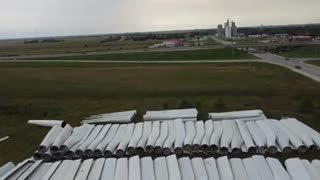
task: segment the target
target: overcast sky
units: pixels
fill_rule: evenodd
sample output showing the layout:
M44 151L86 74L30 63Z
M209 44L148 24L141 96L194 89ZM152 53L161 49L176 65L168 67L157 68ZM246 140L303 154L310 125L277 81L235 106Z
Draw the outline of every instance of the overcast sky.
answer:
M181 29L214 28L219 24L221 24L228 18L235 20L238 26L254 26L262 24L268 25L275 24L320 23L320 15L319 10L320 4L320 0L0 0L0 38L65 35L112 33L146 31L170 30Z

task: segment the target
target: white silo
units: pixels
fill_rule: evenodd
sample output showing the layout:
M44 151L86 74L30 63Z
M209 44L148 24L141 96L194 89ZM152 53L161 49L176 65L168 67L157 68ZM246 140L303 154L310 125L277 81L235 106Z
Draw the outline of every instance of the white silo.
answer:
M230 25L229 18L225 24L225 37L227 38L231 38L232 36L232 30Z

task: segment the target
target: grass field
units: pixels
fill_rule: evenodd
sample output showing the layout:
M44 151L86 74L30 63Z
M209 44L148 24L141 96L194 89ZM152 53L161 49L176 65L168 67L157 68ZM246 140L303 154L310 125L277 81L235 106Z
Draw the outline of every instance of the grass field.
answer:
M135 60L147 61L160 60L218 60L241 59L256 59L256 57L244 52L240 51L236 49L226 48L222 48L220 49L198 50L179 51L161 52L152 52L130 53L113 54L93 55L70 56L62 57L57 57L45 58L52 60L128 60L126 61ZM42 57L38 59L43 59Z
M134 109L138 109L140 120L143 112L147 110L153 110L169 108L178 108L195 107L199 110L201 119L206 119L208 112L233 110L254 109L259 108L263 109L267 116L273 118L279 118L283 115L296 117L320 131L319 117L320 97L320 84L284 68L272 65L254 62L250 67L248 63L175 65L137 65L90 63L75 64L71 63L0 63L0 137L10 135L10 139L0 144L0 165L12 160L18 162L26 158L30 157L45 135L48 129L29 125L25 122L29 119L64 119L73 125L78 125L83 118L91 114Z
M8 41L0 42L0 56L8 56L31 55L42 55L57 54L78 53L99 52L103 52L125 50L142 49L147 47L156 43L163 42L158 40L138 41L129 40L121 41L103 42L104 37L85 37L87 38L66 39L64 42L46 43L24 44L23 41Z
M304 62L310 64L317 66L319 66L320 68L320 60L313 60L309 61Z
M306 45L304 46L294 47L294 48L289 50L289 52L286 52L278 53L279 55L294 58L320 58L320 45Z

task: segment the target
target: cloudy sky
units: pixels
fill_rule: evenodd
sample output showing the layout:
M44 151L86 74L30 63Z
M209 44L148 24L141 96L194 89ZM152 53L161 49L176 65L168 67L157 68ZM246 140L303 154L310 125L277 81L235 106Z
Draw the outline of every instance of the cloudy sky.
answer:
M320 0L213 0L0 0L0 38L65 35L110 33L166 30L185 29L208 28L215 28L217 24L222 23L228 18L235 20L238 26L254 26L262 24L268 25L275 24L320 23L320 15L319 10L320 4Z

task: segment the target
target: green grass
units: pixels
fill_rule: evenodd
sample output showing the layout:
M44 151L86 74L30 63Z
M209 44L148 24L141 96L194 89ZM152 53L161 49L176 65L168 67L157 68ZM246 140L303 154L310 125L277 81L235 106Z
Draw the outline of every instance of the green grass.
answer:
M22 41L9 41L11 42L4 41L0 41L0 56L8 56L31 55L44 55L57 54L78 53L101 52L117 51L122 50L130 50L147 48L147 47L156 43L163 42L159 40L136 41L130 40L120 41L106 42L102 43L101 41L106 37L85 37L87 38L82 38L66 39L64 42L48 43L24 44Z
M152 52L130 53L112 54L92 55L70 56L63 57L59 57L45 58L52 60L124 60L128 61L133 60L149 61L162 60L218 60L241 59L255 59L255 57L251 55L236 49L226 48L221 49L199 50L180 51L160 52Z
M312 60L304 62L309 64L313 65L318 66L320 67L320 60Z
M248 63L165 65L142 65L93 63L89 64L74 63L0 63L0 137L10 135L10 139L0 144L0 166L9 161L18 162L26 158L30 157L49 129L28 125L28 119L64 119L73 125L78 125L81 120L88 115L116 111L135 109L139 111L139 121L144 111L168 108L196 107L199 111L201 119L207 119L207 112L252 109L261 108L269 118L279 118L283 115L295 117L320 131L319 118L320 96L320 84L293 72L278 66L261 63L252 63L252 67Z
M285 51L277 53L282 56L293 58L320 58L320 45L306 45L304 46L294 47L287 52Z

